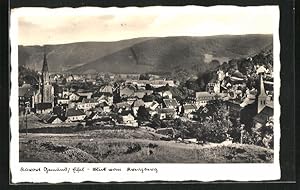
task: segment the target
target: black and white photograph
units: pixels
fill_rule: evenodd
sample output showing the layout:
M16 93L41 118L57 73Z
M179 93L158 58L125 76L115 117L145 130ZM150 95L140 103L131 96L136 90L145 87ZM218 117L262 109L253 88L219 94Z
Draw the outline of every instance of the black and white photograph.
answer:
M279 44L278 33L279 12L276 6L255 6L251 7L221 6L205 7L193 6L181 7L153 7L97 8L93 7L52 9L46 8L21 8L12 10L12 72L12 96L10 104L14 111L11 119L12 147L11 157L23 168L11 169L20 175L40 164L40 170L48 173L43 165L49 164L63 168L64 164L93 164L89 172L105 168L106 164L118 170L118 164L128 164L124 170L140 175L139 170L143 173L151 173L150 178L160 170L159 166L174 164L174 172L177 164L182 168L215 167L205 175L218 176L218 171L226 176L226 171L244 166L255 171L266 166L275 176L280 177L279 158L278 158L280 130L279 120L280 114L279 96L280 78ZM252 177L273 178L271 174L266 177L255 172ZM118 179L118 173L114 176L108 180ZM218 167L219 163L224 167L224 171ZM188 171L182 170L182 175ZM60 174L54 174L58 179ZM35 179L26 177L30 181Z

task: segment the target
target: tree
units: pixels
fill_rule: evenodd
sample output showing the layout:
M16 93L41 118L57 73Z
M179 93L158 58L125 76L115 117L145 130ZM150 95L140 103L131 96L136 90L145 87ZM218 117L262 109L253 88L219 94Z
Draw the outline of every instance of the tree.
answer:
M223 123L219 121L215 122L216 121L206 121L204 122L203 122L198 133L197 134L197 139L205 142L209 142L220 143L226 140L228 136L228 127Z
M146 84L145 89L148 90L153 90L153 88L150 84Z
M67 81L65 77L63 78L61 83L64 85L68 82Z
M228 138L229 134L229 129L231 128L232 124L227 118L228 118L228 112L226 108L226 106L224 102L219 100L213 100L215 101L210 101L206 106L207 111L205 112L201 112L202 108L197 111L198 117L200 118L204 118L202 122L196 131L193 132L196 134L196 139L201 140L207 142L214 142L218 143L222 142Z
M162 120L160 119L158 114L155 114L152 119L152 121L150 125L150 127L154 128L157 129L155 128L160 128L162 125Z
M139 78L139 80L149 80L150 79L150 75L147 73L145 74L141 74Z
M138 121L149 121L150 119L150 115L148 111L146 110L145 106L140 106L137 112L137 117Z

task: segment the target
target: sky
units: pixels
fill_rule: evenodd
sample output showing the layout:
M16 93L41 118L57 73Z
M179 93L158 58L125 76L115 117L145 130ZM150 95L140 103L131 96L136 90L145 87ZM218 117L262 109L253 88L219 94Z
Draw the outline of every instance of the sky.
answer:
M274 14L278 11L278 7L271 6L251 7L219 6L210 7L190 6L183 7L153 7L139 8L135 7L119 8L97 8L93 7L77 8L61 8L57 9L39 8L20 8L12 10L12 18L17 20L18 30L18 41L19 45L33 45L60 44L87 41L115 41L140 37L190 36L203 36L222 35L227 34L231 35L254 34L273 34Z

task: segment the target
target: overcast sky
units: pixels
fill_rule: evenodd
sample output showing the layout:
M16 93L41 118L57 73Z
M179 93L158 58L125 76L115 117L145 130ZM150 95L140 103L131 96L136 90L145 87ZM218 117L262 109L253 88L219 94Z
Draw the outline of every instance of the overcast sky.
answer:
M207 7L187 6L185 7L157 7L137 8L133 7L127 8L82 8L78 9L66 8L55 9L39 8L22 8L13 10L12 17L16 16L18 19L18 40L20 45L32 45L59 44L84 41L115 41L139 37L187 36L206 36L228 34L272 34L273 30L274 14L278 11L277 7L268 6L262 7L241 7L225 6Z

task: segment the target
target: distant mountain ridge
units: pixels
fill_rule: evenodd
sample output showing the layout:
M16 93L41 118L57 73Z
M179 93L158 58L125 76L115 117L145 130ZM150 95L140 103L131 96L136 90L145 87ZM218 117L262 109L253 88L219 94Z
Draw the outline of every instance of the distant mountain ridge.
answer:
M180 36L182 37L164 37L138 38L113 42L81 42L69 44L57 45L47 45L46 48L49 68L50 72L62 72L82 74L87 73L107 72L120 73L141 73L150 72L173 71L183 69L194 73L205 70L210 69L211 65L209 63L217 61L221 63L231 59L245 57L259 52L264 49L272 46L272 35L226 35L222 36L194 37ZM38 71L41 69L44 49L42 46L19 46L19 64Z

